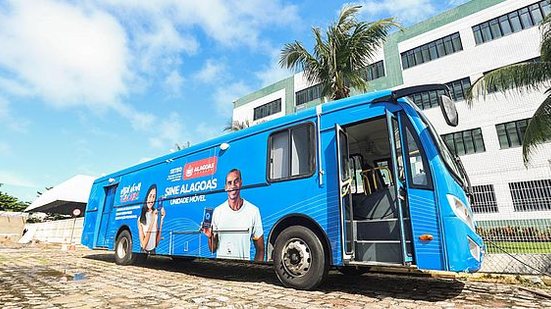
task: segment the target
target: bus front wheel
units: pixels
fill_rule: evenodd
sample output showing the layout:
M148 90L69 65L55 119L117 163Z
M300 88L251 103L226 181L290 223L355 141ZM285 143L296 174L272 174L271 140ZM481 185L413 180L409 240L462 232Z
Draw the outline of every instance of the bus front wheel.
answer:
M116 264L123 265L128 265L133 264L136 260L137 256L138 255L132 252L132 240L130 232L127 230L123 230L117 238L115 248L115 260Z
M277 276L284 286L308 290L316 288L325 278L327 274L328 268L325 250L320 240L315 233L306 227L298 226L291 226L282 231L275 241L274 254L274 268Z

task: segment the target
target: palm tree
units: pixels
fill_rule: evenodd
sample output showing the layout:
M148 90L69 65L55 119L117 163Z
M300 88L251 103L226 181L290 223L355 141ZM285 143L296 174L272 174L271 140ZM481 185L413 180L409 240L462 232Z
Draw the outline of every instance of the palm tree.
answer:
M362 6L344 6L341 11L338 20L326 29L325 37L322 37L321 30L315 26L312 30L315 41L313 54L307 51L301 42L286 43L281 51L279 62L280 66L298 71L302 70L310 84L322 83L322 96L338 99L350 96L350 86L363 92L367 91L367 82L362 76L361 70L369 64L375 53L384 43L390 29L399 26L393 18L389 18L370 23L356 20L356 14Z
M223 131L228 132L232 132L237 131L250 127L251 124L248 119L242 122L238 121L233 121L230 119L227 124L224 128Z
M488 93L495 91L504 92L514 91L518 93L522 93L528 91L540 91L546 89L545 93L547 96L535 112L528 124L523 139L523 156L524 164L527 166L531 155L536 148L543 143L551 141L551 88L549 88L551 79L551 13L542 22L540 29L542 33L542 40L540 48L541 57L539 61L521 63L509 65L498 69L486 74L475 82L467 92L467 103L471 106L474 99L482 96L484 99Z

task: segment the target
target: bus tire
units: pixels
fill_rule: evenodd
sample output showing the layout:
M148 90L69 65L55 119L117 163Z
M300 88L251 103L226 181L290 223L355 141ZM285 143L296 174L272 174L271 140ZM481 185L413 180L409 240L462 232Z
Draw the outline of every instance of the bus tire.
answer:
M284 286L299 289L310 290L315 288L321 284L327 275L328 269L328 265L325 251L321 241L314 232L305 227L299 226L291 226L282 231L280 235L276 238L273 256L275 273Z
M132 252L132 238L130 232L127 230L123 230L117 238L115 248L115 260L116 264L121 265L130 265L135 263L138 254Z

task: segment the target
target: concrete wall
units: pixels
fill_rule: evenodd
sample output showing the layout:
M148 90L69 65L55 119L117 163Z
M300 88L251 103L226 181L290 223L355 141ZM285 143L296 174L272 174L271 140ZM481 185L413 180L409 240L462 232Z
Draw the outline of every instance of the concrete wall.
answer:
M80 244L83 227L84 218L77 218L75 219L70 219L38 223L27 224L25 227L27 228L27 232L20 241L20 243L26 243L36 239L41 242L58 243L69 243Z
M23 232L28 214L16 212L0 212L0 241L8 240L9 241L17 241L21 236Z

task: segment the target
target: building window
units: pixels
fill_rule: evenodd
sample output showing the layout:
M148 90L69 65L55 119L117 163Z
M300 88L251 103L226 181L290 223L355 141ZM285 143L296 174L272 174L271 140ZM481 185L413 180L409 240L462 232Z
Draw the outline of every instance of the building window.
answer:
M494 213L498 212L498 208L493 184L487 185L478 185L472 187L473 193L473 200L472 209L474 213Z
M439 91L433 91L423 92L415 94L410 97L415 104L421 109L427 109L438 106L438 97L445 94L445 91L441 90L437 90Z
M296 92L296 106L298 106L322 97L322 91L323 87L322 84L317 84L302 90Z
M501 149L505 149L514 147L521 146L524 135L530 119L524 119L500 124L496 124L496 129Z
M546 211L551 210L551 179L544 179L542 180L537 180L509 183L509 187L513 202L514 210L519 212L530 211Z
M465 78L447 83L446 84L450 90L451 99L455 101L465 100L465 95L467 91L471 86L470 78L468 77L467 77Z
M445 141L449 149L453 151L456 155L461 155L477 153L485 152L485 148L481 128L474 129L468 130L442 135L443 140Z
M530 28L541 23L544 17L550 13L550 4L548 0L543 0L528 6L509 13L477 25L472 28L477 45L526 29Z
M365 80L370 81L385 76L384 65L384 64L382 60L369 65L363 69L362 69L361 73L362 77Z
M278 99L260 106L254 108L254 115L253 119L256 120L281 112L281 99Z
M416 48L401 53L401 56L403 69L405 69L428 62L459 51L463 50L460 36L458 32L428 43Z
M438 97L445 94L445 91L441 90L433 91L423 92L415 94L410 97L413 102L421 109L423 110L438 106ZM450 90L451 100L457 101L464 100L466 91L470 88L471 85L469 77L447 83L446 84Z
M274 133L269 138L269 156L268 160L269 170L269 181L279 181L289 179L305 177L313 173L315 166L314 153L315 155L315 142L314 127L311 123L306 125L301 125Z

